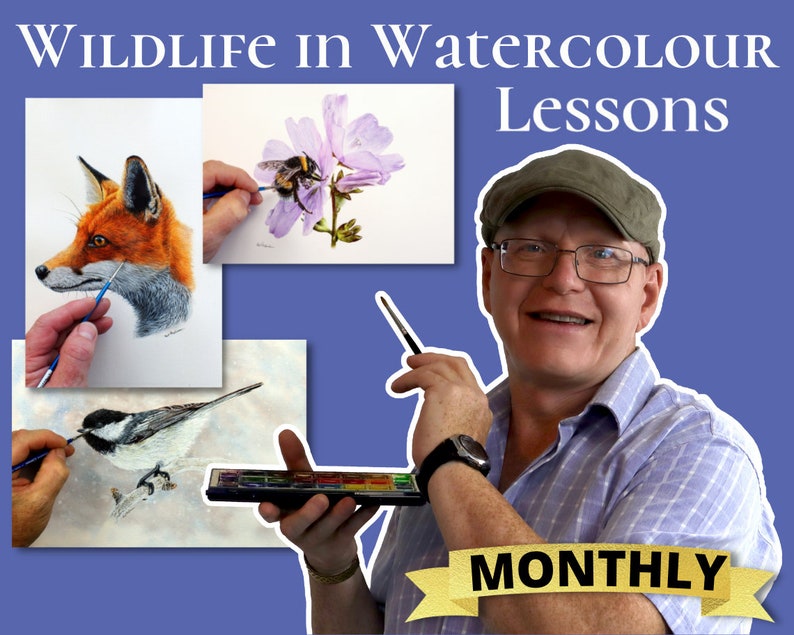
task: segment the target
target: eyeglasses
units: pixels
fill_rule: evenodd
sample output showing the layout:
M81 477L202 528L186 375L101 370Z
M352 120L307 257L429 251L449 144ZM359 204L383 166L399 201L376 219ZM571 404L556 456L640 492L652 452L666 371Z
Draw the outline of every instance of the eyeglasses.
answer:
M546 241L533 239L509 239L490 245L494 249L499 249L501 269L507 273L520 276L535 277L545 277L552 273L560 253L573 253L576 272L579 278L586 281L603 284L620 284L628 281L634 263L649 266L649 262L636 256L628 250L612 246L596 244L592 245L583 245L573 250L560 249L554 244Z

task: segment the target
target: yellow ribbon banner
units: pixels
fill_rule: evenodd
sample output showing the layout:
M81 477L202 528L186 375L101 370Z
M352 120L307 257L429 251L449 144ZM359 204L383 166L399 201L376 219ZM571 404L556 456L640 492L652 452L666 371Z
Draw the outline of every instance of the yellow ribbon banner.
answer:
M593 544L578 543L511 546L454 551L449 554L449 566L410 572L406 576L427 595L406 621L439 616L478 616L478 597L500 595L563 592L630 592L686 595L701 597L701 614L705 616L743 616L773 621L755 597L755 593L772 577L772 573L759 570L730 567L730 552L695 548L626 544Z

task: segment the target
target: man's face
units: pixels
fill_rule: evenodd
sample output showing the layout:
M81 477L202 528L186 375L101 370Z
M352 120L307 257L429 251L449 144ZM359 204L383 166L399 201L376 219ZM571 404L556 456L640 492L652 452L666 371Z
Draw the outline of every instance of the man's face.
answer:
M491 314L504 347L510 377L525 379L540 387L588 390L600 384L635 349L637 332L648 325L655 311L662 285L663 268L658 264L649 265L634 264L628 282L621 284L601 284L584 281L577 276L572 253L559 253L553 272L545 277L523 277L504 272L500 267L498 250L484 249L482 255L482 290L485 309ZM647 260L647 252L639 243L625 240L604 214L585 199L567 193L547 193L536 198L527 210L513 215L496 233L495 243L512 238L533 238L555 243L559 249L573 250L582 245L603 244L628 249L635 255Z

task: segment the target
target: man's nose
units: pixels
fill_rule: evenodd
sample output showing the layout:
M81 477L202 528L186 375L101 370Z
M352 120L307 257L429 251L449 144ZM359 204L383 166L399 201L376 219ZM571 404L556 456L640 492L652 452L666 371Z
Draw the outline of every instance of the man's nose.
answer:
M581 288L584 282L578 275L576 265L576 250L558 249L554 265L551 272L546 276L545 281L546 285L558 291L564 291ZM571 259L566 257L567 253L571 255Z

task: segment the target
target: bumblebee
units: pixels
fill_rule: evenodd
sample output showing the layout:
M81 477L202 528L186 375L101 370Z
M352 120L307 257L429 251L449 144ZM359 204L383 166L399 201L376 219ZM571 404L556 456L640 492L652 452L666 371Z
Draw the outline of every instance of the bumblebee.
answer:
M322 177L318 172L318 164L305 153L301 155L295 156L282 160L272 160L260 162L257 166L262 170L276 170L272 186L267 189L273 189L283 198L292 198L301 208L304 212L309 213L297 194L301 188L308 189L314 181L321 181Z

